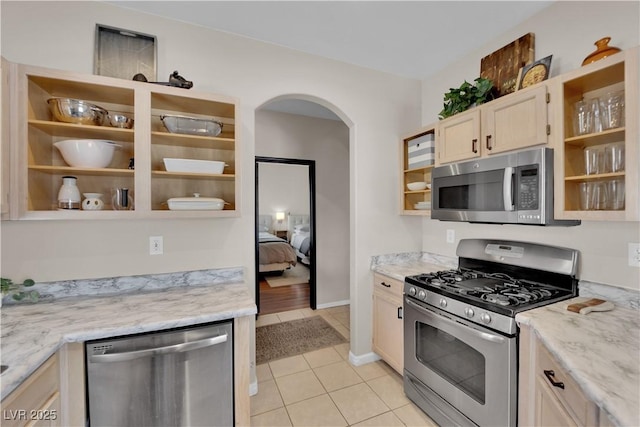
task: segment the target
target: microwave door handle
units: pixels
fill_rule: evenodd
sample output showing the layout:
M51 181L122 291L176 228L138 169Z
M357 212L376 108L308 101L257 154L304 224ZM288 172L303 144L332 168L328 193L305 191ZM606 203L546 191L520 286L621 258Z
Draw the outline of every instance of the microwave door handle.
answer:
M513 185L514 167L504 167L503 188L503 195L504 207L505 211L514 211L513 190Z

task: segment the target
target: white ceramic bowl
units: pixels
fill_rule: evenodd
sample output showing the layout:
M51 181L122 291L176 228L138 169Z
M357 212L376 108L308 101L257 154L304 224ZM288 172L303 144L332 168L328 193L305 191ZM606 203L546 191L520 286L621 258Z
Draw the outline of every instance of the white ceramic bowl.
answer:
M94 168L105 168L109 166L113 158L114 152L116 148L122 147L112 141L93 139L71 139L55 142L54 146L61 152L62 156L66 163L73 167Z
M413 182L407 184L407 188L411 191L418 191L426 189L428 185L426 182Z
M226 164L221 161L212 161L191 159L163 158L164 164L167 171L172 172L204 173L211 174L222 174Z

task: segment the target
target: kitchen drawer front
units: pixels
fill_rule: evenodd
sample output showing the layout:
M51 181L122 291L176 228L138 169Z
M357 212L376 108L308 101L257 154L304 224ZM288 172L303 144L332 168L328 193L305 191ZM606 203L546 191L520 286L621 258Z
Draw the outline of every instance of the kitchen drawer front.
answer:
M396 297L402 298L403 290L403 282L389 277L381 274L375 273L374 276L374 292L381 293L379 292L387 293Z
M598 409L596 405L586 397L579 386L566 372L544 346L539 345L537 351L537 370L536 375L547 383L553 391L553 392L575 419L579 425L587 426L598 425ZM552 380L557 383L562 383L564 388L552 384Z
M2 402L2 427L32 425L57 425L60 417L59 408L59 366L58 353L51 357Z

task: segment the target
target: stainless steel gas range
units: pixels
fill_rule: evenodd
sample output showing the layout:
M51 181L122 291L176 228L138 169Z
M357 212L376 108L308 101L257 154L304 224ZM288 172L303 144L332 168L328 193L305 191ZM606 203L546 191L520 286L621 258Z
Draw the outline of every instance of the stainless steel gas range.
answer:
M479 426L516 426L517 420L518 328L514 316L519 312L577 296L577 270L578 252L572 249L522 242L476 239L463 239L456 248L459 259L458 269L405 277L404 287L404 387L406 395L440 425Z

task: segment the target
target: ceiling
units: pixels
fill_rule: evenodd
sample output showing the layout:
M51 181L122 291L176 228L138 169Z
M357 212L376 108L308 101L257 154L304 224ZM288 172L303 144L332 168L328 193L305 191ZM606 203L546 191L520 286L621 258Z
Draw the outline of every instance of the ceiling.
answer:
M226 32L328 58L409 78L423 79L443 69L460 57L480 47L550 5L553 1L360 1L109 1L111 4Z

